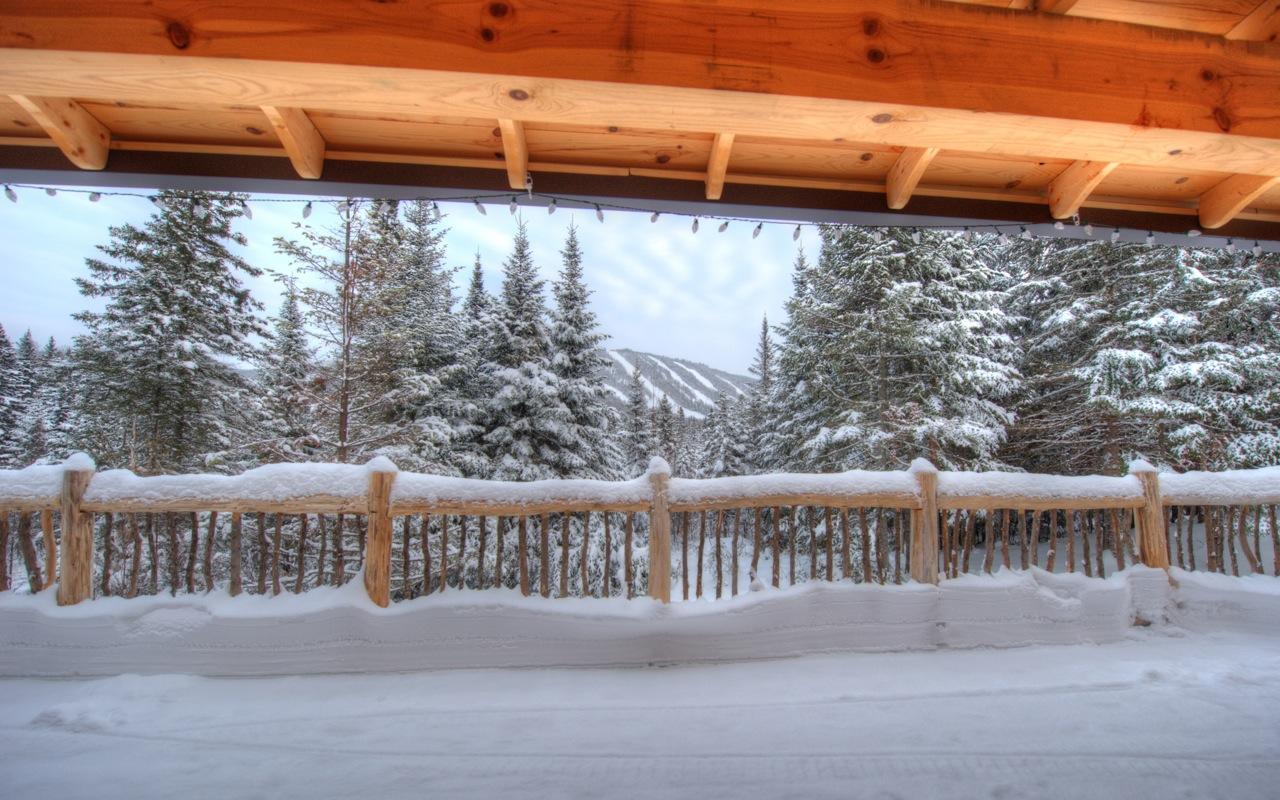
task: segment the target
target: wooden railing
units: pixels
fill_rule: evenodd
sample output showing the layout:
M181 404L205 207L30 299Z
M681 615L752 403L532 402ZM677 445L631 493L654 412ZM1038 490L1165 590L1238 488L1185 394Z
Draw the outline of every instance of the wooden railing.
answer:
M457 587L508 587L548 597L646 594L662 602L670 601L674 560L682 599L710 597L737 593L744 576L755 585L789 583L806 580L800 559L807 561L807 580L933 583L971 571L1040 566L1042 540L1048 538L1043 567L1105 576L1104 551L1117 570L1135 562L1168 569L1172 551L1179 567L1196 568L1196 546L1204 546L1203 566L1210 569L1266 571L1261 551L1270 539L1274 573L1280 573L1280 550L1275 505L1280 502L1280 468L1218 473L1160 474L1140 461L1124 477L1068 477L1015 473L938 472L922 459L906 471L768 475L697 480L673 478L660 458L638 480L505 483L398 472L384 457L362 466L331 464L269 465L238 476L186 475L142 477L120 470L97 472L90 458L78 454L62 465L0 472L0 551L8 554L12 513L33 590L57 581L59 604L74 604L94 596L93 571L100 570L100 593L138 594L143 527L150 547L153 590L158 587L157 519L165 524L170 592L185 588L196 592L198 564L206 592L214 588L214 560L225 564L231 594L244 592L245 550L257 556L248 566L260 594L345 582L355 561L369 597L377 604ZM117 538L132 551L132 571L126 584L113 570ZM95 559L94 522L106 518L100 559ZM184 560L178 530L184 525L191 535ZM353 556L348 548L353 518L358 542ZM757 574L762 559L769 559L769 576ZM246 528L256 535L256 544L245 545ZM38 517L42 538L32 532Z

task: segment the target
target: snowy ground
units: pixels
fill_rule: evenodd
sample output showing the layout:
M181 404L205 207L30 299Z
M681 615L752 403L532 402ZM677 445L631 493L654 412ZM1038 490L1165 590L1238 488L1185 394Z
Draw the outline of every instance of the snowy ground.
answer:
M1280 770L1280 636L1250 634L1192 634L1145 630L1115 644L818 656L751 663L644 669L526 669L240 679L132 675L88 681L18 679L0 682L0 795L68 798L325 797L774 797L1134 797L1275 797Z

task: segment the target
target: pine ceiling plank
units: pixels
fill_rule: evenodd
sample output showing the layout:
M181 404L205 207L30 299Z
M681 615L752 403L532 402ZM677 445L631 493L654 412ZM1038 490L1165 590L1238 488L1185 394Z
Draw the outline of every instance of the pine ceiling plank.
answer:
M1227 174L1216 172L1175 171L1121 165L1107 176L1095 190L1093 194L1115 198L1131 198L1137 201L1155 200L1176 203L1194 203L1198 197L1230 176Z
M750 174L781 175L849 180L865 180L882 186L890 168L897 159L902 149L861 143L842 143L838 144L759 137L738 136L735 140L734 153L735 172Z
M166 106L126 103L107 103L83 101L84 108L112 131L115 138L136 141L152 141L175 143L201 143L277 147L271 125L259 107L232 107Z
M265 105L261 109L274 129L291 162L301 178L319 179L323 171L326 143L302 108Z
M1249 13L1224 34L1227 39L1269 42L1280 40L1280 0L1263 0Z
M84 170L100 170L105 167L108 159L111 139L110 131L74 100L63 98L53 98L24 95L12 95L11 99L25 110L39 125L73 164Z
M722 195L726 174L735 137L734 133L717 133L714 138L711 152L708 162L705 182L706 190L706 199L711 200L719 200Z
M886 197L889 208L897 210L905 208L912 194L924 175L929 165L941 151L937 148L908 148L902 152L889 171L886 180Z
M500 130L506 171L510 188L520 190L524 189L528 170L529 154L523 126L518 120L506 119L498 119L498 125Z
M1084 202L1094 190L1118 165L1113 162L1076 161L1066 168L1049 186L1048 196L1051 215L1056 219L1068 219L1077 213Z
M734 129L737 134L858 141L917 147L961 147L976 151L1148 164L1174 164L1252 174L1280 173L1280 120L1273 111L1280 86L1280 60L1274 52L1212 37L1175 36L1143 26L914 0L853 0L840 4L803 0L777 5L737 0L710 2L528 0L517 9L500 3L474 3L445 4L426 18L408 4L349 4L331 0L197 4L168 0L148 4L88 0L48 13L47 3L15 0L0 10L0 43L15 48L0 56L0 86L18 93L129 100L125 95L200 96L200 102L287 105L376 114L398 111L553 122L696 130ZM119 61L127 53L161 62Z
M1236 175L1227 179L1210 190L1200 197L1199 206L1200 223L1206 228L1212 229L1221 227L1231 221L1247 206L1265 192L1280 183L1280 177L1245 175Z

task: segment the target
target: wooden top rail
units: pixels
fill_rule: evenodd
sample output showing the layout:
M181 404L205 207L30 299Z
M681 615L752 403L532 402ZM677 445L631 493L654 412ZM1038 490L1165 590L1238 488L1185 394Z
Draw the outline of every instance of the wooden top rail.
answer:
M220 512L302 514L365 514L368 510L368 471L364 465L316 464L277 464L257 468L237 476L209 475L138 476L122 469L94 473L79 508L87 513ZM389 507L391 515L434 514L477 516L533 516L546 513L643 512L650 510L653 491L647 478L619 481L556 480L522 483L478 480L399 472L393 483ZM851 472L827 474L779 474L709 479L671 478L668 509L674 513L783 506L862 507L920 510L924 503L914 477L908 471ZM1060 476L1023 473L938 472L937 506L940 510L1002 508L1033 510L1136 509L1145 504L1138 477ZM1280 504L1280 466L1219 472L1158 473L1162 505L1243 505ZM20 470L0 470L0 508L23 513L60 510L64 465L39 465Z

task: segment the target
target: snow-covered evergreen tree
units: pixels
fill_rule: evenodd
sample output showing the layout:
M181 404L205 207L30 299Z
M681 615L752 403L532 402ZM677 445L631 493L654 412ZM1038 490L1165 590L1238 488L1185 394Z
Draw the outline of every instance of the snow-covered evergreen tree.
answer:
M10 451L17 427L19 414L15 392L17 365L17 354L3 326L0 324L0 468L11 467L15 465Z
M569 414L558 394L558 380L551 368L551 350L542 280L538 276L529 245L526 224L522 221L517 229L512 252L505 262L502 290L494 317L496 335L491 372L498 389L487 406L487 432L484 439L489 448L495 478L509 480L532 480L558 477L560 467L574 444L568 432Z
M595 315L589 308L590 293L584 282L581 250L578 241L576 227L571 224L562 253L563 266L553 291L556 303L550 329L551 369L557 379L557 394L567 413L564 434L565 444L556 470L561 477L606 479L618 475L622 457L614 438L615 414L607 404L603 372L609 362L600 355L600 344L606 339L599 331Z
M75 315L90 331L76 340L75 367L83 381L82 401L99 435L98 463L127 465L152 473L200 467L204 454L228 448L241 434L227 425L227 406L242 388L242 379L230 363L251 357L250 337L263 331L254 311L259 307L241 281L260 272L230 250L245 239L231 227L243 213L242 197L186 191L165 191L156 196L157 212L141 227L128 224L110 228L111 241L99 247L104 257L87 260L90 277L76 279L82 294L106 299L104 311L85 311Z
M320 440L317 421L313 412L314 398L312 383L315 377L311 349L296 284L292 280L285 282L285 297L275 321L272 337L261 355L259 382L262 390L259 400L262 434L259 442L264 461L308 461L320 456Z
M626 475L633 476L644 473L653 452L651 419L647 393L638 368L633 367L629 374L627 394L627 406L624 413L620 431L620 445L622 452L623 470Z

